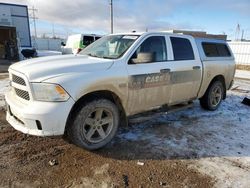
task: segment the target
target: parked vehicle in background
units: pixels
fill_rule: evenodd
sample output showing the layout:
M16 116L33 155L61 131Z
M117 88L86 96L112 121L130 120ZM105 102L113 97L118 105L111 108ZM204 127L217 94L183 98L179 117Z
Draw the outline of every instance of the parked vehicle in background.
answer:
M91 34L75 34L68 36L68 38L66 44L63 44L62 42L62 54L75 54L82 50L83 49L90 44L102 37L101 35Z
M46 136L67 134L70 140L78 146L91 150L100 148L106 145L115 135L119 125L128 122L127 117L154 109L162 109L167 111L182 104L189 104L194 100L199 99L202 107L211 111L216 110L226 96L226 91L232 86L235 72L235 61L230 49L225 41L219 40L196 38L186 35L172 34L164 32L149 32L145 33L132 33L108 35L93 43L76 55L55 56L28 60L11 66L9 70L12 89L5 96L7 107L7 120L15 129L31 135Z

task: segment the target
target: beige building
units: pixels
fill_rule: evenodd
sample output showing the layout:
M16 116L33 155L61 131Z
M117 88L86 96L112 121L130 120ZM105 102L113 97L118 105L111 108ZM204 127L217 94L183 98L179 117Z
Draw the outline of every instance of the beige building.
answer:
M216 39L227 40L227 35L219 34L208 34L207 32L201 31L196 31L180 30L168 30L168 32L175 33L190 35L194 37L205 38L211 38Z

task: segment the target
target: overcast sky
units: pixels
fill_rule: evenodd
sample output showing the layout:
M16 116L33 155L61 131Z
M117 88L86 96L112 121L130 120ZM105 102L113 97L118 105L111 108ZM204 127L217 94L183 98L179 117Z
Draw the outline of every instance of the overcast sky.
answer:
M250 1L248 0L192 0L113 0L114 8L114 32L126 32L134 30L138 31L153 30L185 29L192 30L202 30L214 34L227 34L230 39L234 39L237 24L239 23L241 30L243 30L246 37L250 40ZM36 14L39 19L37 26L38 34L42 33L51 34L54 26L55 35L64 35L81 32L84 33L94 33L105 34L110 32L110 21L109 0L0 0L0 2L22 4L28 5L31 9L32 5L38 10Z

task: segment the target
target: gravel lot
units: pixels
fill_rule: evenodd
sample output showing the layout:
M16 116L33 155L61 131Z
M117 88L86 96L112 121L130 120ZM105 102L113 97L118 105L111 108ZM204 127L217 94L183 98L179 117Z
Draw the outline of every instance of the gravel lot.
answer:
M250 183L250 118L249 107L240 103L245 96L250 97L250 81L236 80L232 90L228 92L228 97L216 112L208 112L200 108L198 101L195 102L193 108L162 116L142 123L130 124L129 127L121 128L115 139L106 147L98 151L92 152L86 151L71 144L60 137L44 138L25 135L14 130L5 120L5 113L0 110L0 187L8 187L12 186L23 187L93 187L214 187L249 187ZM0 104L4 105L2 94L7 88L8 80L0 77ZM56 165L49 165L50 160L56 160Z

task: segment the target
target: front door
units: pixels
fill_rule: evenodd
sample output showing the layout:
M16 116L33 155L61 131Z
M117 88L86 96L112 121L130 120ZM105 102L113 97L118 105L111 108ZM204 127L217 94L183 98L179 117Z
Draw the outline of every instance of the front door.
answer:
M169 99L170 89L169 81L170 77L167 59L168 58L167 53L166 39L164 35L152 36L145 39L134 53L128 63L127 67L129 78L128 93L129 95L128 106L130 114L134 114L136 113L145 111L150 109L167 103ZM143 54L149 56L148 61L144 62L140 62L139 56Z

